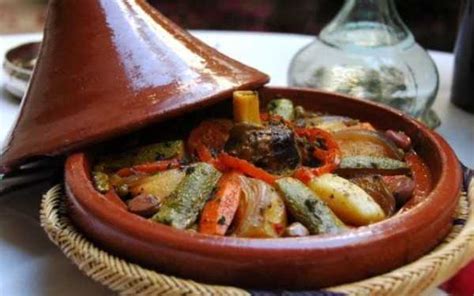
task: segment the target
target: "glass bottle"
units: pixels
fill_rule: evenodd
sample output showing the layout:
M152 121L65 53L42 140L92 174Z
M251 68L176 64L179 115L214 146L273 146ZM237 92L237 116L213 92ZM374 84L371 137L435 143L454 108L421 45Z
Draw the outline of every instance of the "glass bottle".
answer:
M415 42L414 37L400 18L394 4L393 0L346 0L341 10L331 22L323 28L317 39L299 51L291 61L288 76L290 86L311 87L350 95L387 104L418 118L430 119L429 125L434 126L440 124L433 112L428 111L434 100L438 89L438 75L436 67L426 51Z
M453 80L451 96L451 102L469 112L474 113L474 0L463 0L463 6L458 36L456 41Z

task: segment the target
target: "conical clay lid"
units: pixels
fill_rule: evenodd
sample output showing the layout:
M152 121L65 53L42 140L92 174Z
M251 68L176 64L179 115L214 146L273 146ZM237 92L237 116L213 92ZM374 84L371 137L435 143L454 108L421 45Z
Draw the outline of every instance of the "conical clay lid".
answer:
M257 88L269 81L268 76L221 54L190 35L155 10L143 0L51 0L50 4L43 42L38 61L16 123L2 150L0 165L4 167L16 165L34 156L58 154L94 143L137 129L153 122L164 120L229 97L232 91L238 88Z

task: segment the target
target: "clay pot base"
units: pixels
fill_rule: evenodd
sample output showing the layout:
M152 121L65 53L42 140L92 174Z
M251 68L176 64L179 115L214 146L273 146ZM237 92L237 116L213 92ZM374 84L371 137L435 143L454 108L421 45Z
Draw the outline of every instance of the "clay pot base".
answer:
M105 249L130 260L166 273L207 283L232 285L257 288L313 289L362 279L386 272L415 260L435 247L449 232L461 185L461 171L454 153L442 138L421 124L396 111L375 104L338 95L310 90L283 88L264 88L260 91L263 105L274 97L286 97L310 110L323 110L332 114L349 116L370 122L380 129L392 128L402 130L412 138L416 150L429 166L433 177L434 188L427 198L407 212L378 223L338 235L323 235L299 238L253 239L209 236L179 230L144 219L119 208L105 199L94 189L90 179L89 163L86 154L78 153L70 156L66 163L66 192L68 196L68 208L72 221L86 236Z
M115 291L123 294L134 295L142 293L157 294L163 293L196 295L209 294L232 295L248 295L247 291L232 287L206 285L158 273L116 257L98 248L84 237L71 223L65 210L65 198L62 186L58 185L49 190L44 196L41 205L41 225L51 239L74 264L89 277ZM471 207L474 203L474 182L469 196L462 195L457 207L452 230L443 242L431 253L410 264L382 275L359 282L334 287L326 288L324 292L340 293L350 295L354 294L417 295L439 285L449 279L474 257L474 211ZM315 293L324 291L310 291Z

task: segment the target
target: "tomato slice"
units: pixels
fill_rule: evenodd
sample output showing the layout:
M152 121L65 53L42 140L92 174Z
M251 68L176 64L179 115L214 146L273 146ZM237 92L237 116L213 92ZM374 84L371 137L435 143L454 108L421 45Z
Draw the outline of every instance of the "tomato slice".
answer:
M206 120L200 123L199 126L192 130L187 142L187 146L189 153L195 156L200 160L206 162L210 162L215 158L215 154L223 150L225 144L229 137L229 132L233 125L232 121L225 119L212 119L210 120Z
M314 149L313 156L322 162L322 166L315 168L304 166L297 169L294 174L295 177L306 183L310 181L315 176L317 176L334 171L337 167L340 161L340 153L339 146L330 133L318 128L295 128L294 130L297 135L306 138L309 142L318 143L323 147L317 147Z

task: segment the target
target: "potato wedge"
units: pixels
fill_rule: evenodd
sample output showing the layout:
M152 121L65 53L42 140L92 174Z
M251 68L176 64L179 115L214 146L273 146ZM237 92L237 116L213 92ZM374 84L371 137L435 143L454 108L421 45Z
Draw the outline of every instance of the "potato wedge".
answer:
M157 198L160 202L167 197L174 191L185 175L185 171L178 169L173 169L164 171L151 176L148 176L141 179L134 184L130 186L130 191L133 195L146 194L150 194Z
M321 199L325 201L331 210L345 223L357 226L366 225L385 219L385 214L381 207L375 202L371 196L358 186L351 182L343 178L333 174L325 174L314 178L308 183L308 187L316 193Z

